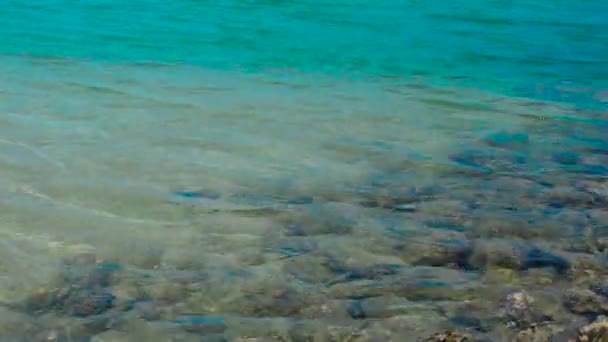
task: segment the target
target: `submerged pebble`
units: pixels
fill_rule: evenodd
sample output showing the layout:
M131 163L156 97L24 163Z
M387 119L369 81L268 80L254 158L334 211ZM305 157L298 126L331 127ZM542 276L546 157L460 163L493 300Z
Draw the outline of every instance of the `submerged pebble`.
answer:
M473 341L472 337L468 334L460 331L451 330L438 333L423 340L425 342L466 342Z
M608 314L608 298L602 296L589 289L585 289L575 288L576 289L571 289L565 292L563 296L563 302L565 307L572 312L578 314L596 316L602 314Z
M225 318L216 316L188 315L180 315L175 321L178 325L182 327L185 331L191 332L199 334L220 334L224 332L227 328Z
M608 319L603 316L597 318L594 322L588 325L582 327L578 329L576 336L569 340L571 342L603 342L608 341Z
M575 165L579 163L581 159L581 155L575 152L569 152L565 151L567 152L559 152L554 154L553 156L553 160L560 164L567 165Z
M529 137L527 133L521 132L509 132L504 130L488 135L482 140L487 144L494 147L504 148L511 149L520 149L526 147L529 143Z

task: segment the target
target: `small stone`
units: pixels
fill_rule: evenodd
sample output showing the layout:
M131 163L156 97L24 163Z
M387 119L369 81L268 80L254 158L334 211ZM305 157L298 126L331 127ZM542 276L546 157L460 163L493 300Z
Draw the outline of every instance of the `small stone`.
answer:
M244 293L242 297L236 300L232 303L240 314L254 316L279 317L286 317L298 314L303 308L307 306L309 300L311 300L310 296L304 295L289 287L283 286L277 286L279 287L264 288L257 291Z
M529 143L529 138L527 134L522 132L513 133L505 131L500 131L483 138L484 142L491 146L496 147L510 149L520 149L526 147Z
M395 211L404 212L415 212L417 208L418 207L414 204L398 204L392 207L392 209Z
M516 342L547 342L552 341L552 334L550 329L546 326L542 326L532 325L526 329L519 332L516 337Z
M280 242L279 253L285 258L289 258L298 256L310 253L317 249L317 245L314 241L310 240L297 239L285 239Z
M126 333L114 330L111 330L104 332L95 336L91 339L91 342L128 342L129 340L129 335Z
M157 320L161 318L161 310L152 302L141 302L135 304L134 309L136 313L137 311L138 316L146 320L151 320L149 321Z
M458 239L461 235L456 233L445 232L441 234L438 233L431 237L405 241L402 245L397 247L401 252L401 257L404 261L414 265L437 266L452 266L455 268L469 269L468 259L472 252L472 246L469 241L462 239Z
M461 342L472 341L471 336L463 332L452 330L438 333L424 340L426 342Z
M102 314L113 307L115 298L112 294L101 289L94 289L92 290L74 290L64 299L61 305L63 313L79 317L84 317Z
M575 165L579 163L581 159L581 158L580 154L573 152L558 152L553 155L553 160L563 165Z
M287 204L296 205L302 205L309 204L313 203L314 200L312 196L300 196L298 197L292 198L288 200L287 199Z
M469 259L470 266L480 269L485 269L489 267L496 266L512 269L518 269L522 267L524 254L528 249L526 245L521 242L515 240L501 239L478 239L473 242L473 250Z
M570 311L576 314L587 315L595 315L608 313L608 299L595 293L595 292L589 289L572 289L565 292L563 299L564 306Z
M285 235L290 236L304 236L306 235L306 231L304 227L300 225L288 225L286 228L286 230Z
M584 207L586 208L593 207L595 201L594 196L588 193L579 191L573 188L565 187L557 187L549 190L544 194L544 198L547 204L552 207L556 208L575 207Z
M200 190L196 191L180 191L174 192L174 196L180 197L186 199L210 199L214 200L220 198L220 194L214 191L208 190Z
M182 327L185 331L192 332L200 334L219 334L223 333L227 329L224 317L211 316L191 315L181 315L176 321L177 324Z
M577 336L576 336L568 341L572 342L604 342L608 341L608 320L605 316L601 316L594 322L579 329L578 330Z
M360 301L355 301L349 306L348 311L349 315L355 320L364 319L367 317L362 305Z
M484 331L483 323L480 319L474 316L467 314L460 314L450 318L450 322L457 325L467 329L472 329L478 331Z
M326 259L324 265L339 276L328 284L330 285L339 284L337 283L362 280L378 280L385 276L395 275L402 266L395 264L381 264L358 268L348 266L334 258L331 257Z
M570 263L565 259L561 257L542 250L538 248L532 248L526 254L521 267L522 270L526 270L532 268L538 268L553 267L557 272L561 274L567 271L570 267Z
M514 326L520 328L529 328L539 321L543 321L545 319L541 315L536 313L533 308L534 298L526 292L522 290L509 294L506 298L504 306L505 306L505 312L507 317Z
M175 303L186 296L186 290L182 284L166 280L160 282L147 285L143 287L143 291L153 300L160 303L169 304Z

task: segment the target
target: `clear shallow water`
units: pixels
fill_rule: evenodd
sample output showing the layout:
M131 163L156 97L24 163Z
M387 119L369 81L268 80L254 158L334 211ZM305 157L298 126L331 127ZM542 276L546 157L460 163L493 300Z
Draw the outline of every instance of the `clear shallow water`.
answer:
M604 285L605 267L603 256L607 198L606 49L607 27L601 14L606 5L598 1L579 4L442 5L349 2L324 5L308 2L131 2L127 5L87 1L65 6L58 2L40 1L0 8L0 208L2 243L0 298L4 302L2 336L25 340L165 340L243 340L247 338L341 340L415 340L449 328L508 341L532 323L547 323L551 334L566 333L603 310L572 307L568 291ZM505 313L506 294L524 289L536 299L532 313Z

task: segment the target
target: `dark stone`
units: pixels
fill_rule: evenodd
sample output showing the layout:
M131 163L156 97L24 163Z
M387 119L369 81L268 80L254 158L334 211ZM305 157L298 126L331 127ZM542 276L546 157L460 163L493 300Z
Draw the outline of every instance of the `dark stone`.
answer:
M554 208L563 208L568 207L581 208L579 207L587 208L594 207L596 200L593 195L573 188L563 187L559 187L547 191L544 196L548 205Z
M519 269L523 263L522 259L527 251L527 247L522 242L506 239L478 239L473 242L473 250L468 261L472 268L481 269L483 270L492 266L496 266L513 269Z
M598 285L592 285L588 287L590 288L589 289L595 293L601 296L606 297L608 298L608 286Z
M450 230L450 231L463 232L467 230L462 220L454 218L444 217L434 217L428 219L424 221L425 225L432 228Z
M297 197L287 200L287 204L298 205L310 204L313 203L313 199L314 200L312 196L301 196Z
M92 290L85 290L79 289L71 291L65 298L57 298L60 299L59 305L63 313L79 317L85 317L102 314L113 307L115 297L110 293L100 289Z
M458 164L462 167L480 175L487 175L497 171L519 171L526 162L526 156L514 152L504 151L472 150L465 150L458 153L450 155L449 159Z
M220 194L214 191L208 190L200 190L198 191L181 191L173 192L174 196L186 199L210 199L214 200L220 198Z
M404 212L415 212L417 208L418 207L414 204L396 204L398 205L394 205L392 209L395 211Z
M454 324L467 329L471 329L477 331L486 331L481 320L475 316L465 313L461 313L450 318L450 322Z
M529 143L529 138L527 134L522 132L515 133L511 133L506 131L501 131L490 135L483 139L485 143L491 146L500 148L513 149L520 149L526 147Z
M575 165L579 163L581 159L581 158L580 154L573 152L558 152L553 155L553 160L558 163L564 165Z
M603 165L585 165L580 167L580 173L586 174L592 176L607 176L608 174L608 167L607 167Z
M280 242L280 247L279 252L282 256L286 258L298 256L305 254L311 253L317 249L317 245L313 241L297 239L287 239Z
M380 202L376 200L369 199L367 200L363 200L359 202L359 205L366 208L377 208L381 206L381 204Z
M526 329L539 323L545 323L551 321L551 318L539 313L533 305L534 301L530 295L524 291L519 291L510 294L507 296L504 304L506 316L510 324L511 325L520 329Z
M353 302L352 302L348 309L348 312L351 317L352 318L356 320L364 319L366 318L366 314L360 301L355 301Z
M286 235L289 236L304 236L306 235L306 231L304 227L300 225L288 225L286 229Z
M577 314L591 316L595 316L608 313L608 299L595 293L594 291L587 289L570 289L564 293L563 300L564 306L570 311Z
M249 316L274 317L289 317L299 314L302 309L307 306L310 296L301 294L291 288L285 287L278 287L274 288L264 288L252 293L247 293L233 304L240 314Z
M332 272L338 275L338 277L327 284L332 285L339 283L362 280L378 280L385 276L395 275L401 267L400 265L392 264L381 264L358 268L346 265L333 256L329 256L324 261L323 265L327 267Z
M34 314L42 314L50 312L55 312L65 315L80 317L98 316L113 308L128 310L132 307L132 303L126 302L116 305L115 296L110 292L109 288L112 283L112 275L122 268L119 264L107 263L92 265L88 262L83 263L79 260L66 261L65 267L62 271L59 283L54 290L39 290L26 299L24 307L27 312Z
M576 336L568 341L575 342L603 342L608 341L608 321L605 317L601 317L594 322L579 329Z
M135 303L134 308L135 312L137 312L138 316L146 320L154 321L155 320L159 320L161 317L161 311L154 302L150 301Z
M542 250L537 248L531 248L528 252L523 260L521 267L522 270L526 270L532 268L536 268L553 267L559 274L566 272L570 268L570 264L567 260L563 258Z
M434 268L419 267L417 268L409 269L394 276L389 276L376 280L365 280L354 282L346 282L333 285L330 289L331 295L337 298L360 299L387 296L395 296L409 299L414 301L443 300L464 300L470 298L476 285L467 275L454 274L450 275L451 272L463 272L456 271L442 270L436 274ZM460 281L454 280L454 276L461 278L467 278Z
M451 265L457 268L464 269L470 269L469 258L473 250L470 242L463 240L449 240L445 239L426 243L422 242L409 242L409 244L416 244L418 248L404 248L404 258L410 261L412 265L435 266L447 266Z
M443 332L434 334L434 335L423 340L425 342L464 342L473 341L471 336L463 332L450 330Z
M191 315L180 315L175 322L185 330L189 332L201 334L219 334L223 333L226 329L225 319L223 317L213 316Z

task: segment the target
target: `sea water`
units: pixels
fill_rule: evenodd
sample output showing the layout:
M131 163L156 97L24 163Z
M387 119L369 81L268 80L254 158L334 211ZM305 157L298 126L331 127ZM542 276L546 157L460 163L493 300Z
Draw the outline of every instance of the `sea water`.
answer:
M250 338L282 340L415 340L449 329L509 340L526 326L509 324L513 317L488 314L504 307L508 292L527 291L540 302L575 286L599 286L606 266L600 259L607 212L608 100L608 5L601 1L495 1L489 2L357 1L116 1L11 0L0 7L0 299L3 305L0 336L9 340L108 341L112 340L246 340ZM580 311L562 305L551 318L551 334L585 323ZM585 279L586 266L573 266L580 256L591 259L597 278Z

